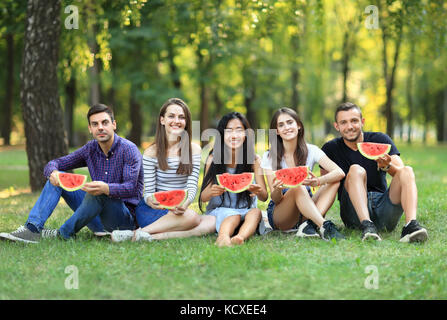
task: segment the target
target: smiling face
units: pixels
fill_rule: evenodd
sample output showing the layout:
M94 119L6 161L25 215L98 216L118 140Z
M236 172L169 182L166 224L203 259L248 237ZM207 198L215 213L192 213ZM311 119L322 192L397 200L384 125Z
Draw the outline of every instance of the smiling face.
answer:
M336 121L334 124L335 129L338 131L343 139L350 142L358 142L361 135L365 119L361 115L358 109L354 108L344 111L339 111L336 116Z
M242 122L238 119L232 119L228 122L224 132L224 142L226 146L232 149L236 149L242 147L246 137L245 128Z
M116 122L111 120L111 118L109 114L105 112L102 112L91 115L89 119L89 123L88 127L90 132L97 141L101 143L106 143L114 136L114 132L116 129Z
M299 130L301 129L298 124L293 117L286 113L282 113L278 116L277 121L277 128L276 126L277 134L285 141L289 141L295 139L298 135Z
M176 104L172 104L168 106L164 115L160 117L160 123L165 126L165 131L167 135L171 135L180 136L185 129L186 125L186 117L183 108Z

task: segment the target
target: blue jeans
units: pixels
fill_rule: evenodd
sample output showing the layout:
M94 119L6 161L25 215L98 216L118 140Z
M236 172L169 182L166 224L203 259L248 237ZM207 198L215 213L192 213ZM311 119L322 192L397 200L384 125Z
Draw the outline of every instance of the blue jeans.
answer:
M394 230L398 223L403 213L403 209L400 204L394 205L389 198L389 187L384 193L376 192L367 192L368 210L371 218L379 232L384 230L389 231ZM361 225L355 209L353 206L348 193L344 187L343 187L339 201L340 203L340 215L342 220L346 227L356 229L360 229Z
M140 228L144 228L146 226L151 224L159 219L168 213L169 210L165 209L154 209L145 203L144 199L141 199L135 211L137 221L140 227Z
M117 199L112 199L105 195L93 196L81 190L72 192L68 192L61 188L53 186L49 181L47 181L38 199L30 212L25 225L33 224L39 231L43 229L45 223L53 212L62 196L74 213L59 229L61 236L68 239L76 234L82 227L86 226L94 232L112 231L116 229L134 229L135 225L134 220L129 210L121 200Z

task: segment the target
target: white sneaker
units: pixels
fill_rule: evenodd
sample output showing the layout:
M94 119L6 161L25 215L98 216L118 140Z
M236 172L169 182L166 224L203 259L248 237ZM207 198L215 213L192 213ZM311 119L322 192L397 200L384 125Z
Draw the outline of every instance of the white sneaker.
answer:
M110 235L112 234L109 232L106 231L102 232L94 232L94 236L99 237L111 236Z
M134 235L134 231L130 230L114 230L111 234L111 240L114 242L118 242L127 241L132 239Z
M142 231L142 230L139 229L135 231L135 241L152 241L154 240L151 235L147 232Z

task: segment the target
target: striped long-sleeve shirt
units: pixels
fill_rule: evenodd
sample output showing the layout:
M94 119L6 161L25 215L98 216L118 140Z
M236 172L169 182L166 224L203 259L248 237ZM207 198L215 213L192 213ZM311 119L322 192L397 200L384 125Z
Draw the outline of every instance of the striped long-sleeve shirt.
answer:
M168 169L164 171L158 168L158 162L156 158L148 157L143 155L144 187L145 185L144 194L144 200L147 202L148 197L152 196L155 192L162 191L167 191L175 189L188 189L188 200L193 203L198 187L198 179L199 177L201 154L195 154L192 156L193 168L191 175L180 175L176 173L181 159L177 157L167 157Z

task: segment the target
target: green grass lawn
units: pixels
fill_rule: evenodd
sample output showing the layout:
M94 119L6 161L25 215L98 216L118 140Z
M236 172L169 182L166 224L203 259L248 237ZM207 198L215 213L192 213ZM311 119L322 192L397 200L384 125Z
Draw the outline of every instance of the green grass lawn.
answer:
M447 299L447 252L445 239L447 220L447 147L416 147L398 146L405 164L413 166L417 179L419 203L418 219L429 231L429 241L423 244L403 244L398 242L404 221L403 217L394 232L381 234L384 241L361 243L359 231L342 230L348 239L335 243L318 240L298 240L292 235L274 232L264 237L256 236L240 247L218 248L214 246L215 235L198 238L178 239L147 243L112 243L107 239L96 239L85 227L75 240L63 241L52 239L33 245L0 241L0 299L288 299ZM7 196L13 190L25 190L29 187L25 151L0 151L0 232L11 231L22 225L39 194L25 193ZM63 199L45 226L56 229L72 214ZM72 274L65 269L74 265L78 271L79 289L68 289L64 286ZM366 270L369 265L377 268L378 289L369 289L365 286L371 273ZM342 227L337 200L327 216Z

